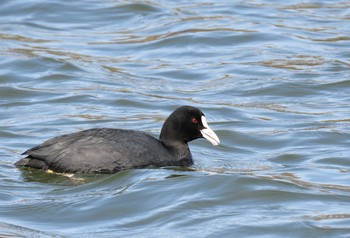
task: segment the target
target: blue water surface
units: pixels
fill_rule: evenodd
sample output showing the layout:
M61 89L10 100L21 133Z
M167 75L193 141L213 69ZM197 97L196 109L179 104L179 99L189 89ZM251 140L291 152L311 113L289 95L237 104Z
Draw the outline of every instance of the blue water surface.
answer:
M81 1L1 0L0 8L0 237L250 237L350 237L350 36L350 1L269 1L265 0L231 1L175 1L89 0ZM190 146L195 162L191 168L151 168L126 171L112 175L55 174L33 169L18 169L12 164L22 157L20 153L52 137L94 127L108 127L141 130L158 137L163 122L174 109L183 105L196 106L204 112L211 127L222 140L218 148L203 140L191 141Z

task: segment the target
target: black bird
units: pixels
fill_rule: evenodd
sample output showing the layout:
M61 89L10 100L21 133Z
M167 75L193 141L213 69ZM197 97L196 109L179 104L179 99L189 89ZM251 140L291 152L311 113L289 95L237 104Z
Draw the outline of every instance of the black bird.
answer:
M150 166L162 167L165 166L189 166L193 164L192 156L187 143L200 137L210 141L214 145L218 145L220 142L218 137L208 126L205 116L199 109L189 106L183 106L178 108L168 117L163 126L161 131L159 140L143 132L133 130L129 130L106 128L95 128L56 137L48 140L43 143L24 152L27 157L22 159L15 163L16 166L23 166L47 170L48 169L58 172L75 173L115 173L123 170L135 168L142 168Z

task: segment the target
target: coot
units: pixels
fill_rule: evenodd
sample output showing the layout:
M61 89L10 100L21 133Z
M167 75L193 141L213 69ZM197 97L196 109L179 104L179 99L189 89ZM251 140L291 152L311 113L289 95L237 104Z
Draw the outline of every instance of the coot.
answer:
M142 168L150 166L162 167L165 166L188 166L193 164L192 156L187 143L198 138L204 138L210 141L214 145L218 145L220 142L218 137L208 126L205 116L199 109L189 106L183 106L178 108L168 117L163 126L161 131L159 140L151 136L139 131L107 128L95 128L56 137L48 140L43 143L24 152L27 157L22 159L15 163L16 166L23 166L41 169L50 169L56 172L79 173L115 173L123 170L135 168Z

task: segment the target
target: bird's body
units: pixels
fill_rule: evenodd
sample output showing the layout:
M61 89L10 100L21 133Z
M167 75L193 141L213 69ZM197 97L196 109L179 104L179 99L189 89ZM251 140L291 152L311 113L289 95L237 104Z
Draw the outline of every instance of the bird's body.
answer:
M106 128L100 128L90 129L53 138L48 140L43 143L22 153L27 156L16 163L16 166L23 166L44 169L50 169L57 172L82 173L115 173L123 170L135 168L143 168L149 166L163 167L164 166L189 166L193 164L192 157L187 142L204 136L201 131L209 131L209 140L214 144L220 142L215 133L211 131L207 125L203 114L196 108L185 106L177 109L171 114L164 124L162 130L159 140L143 132L133 130L129 130Z

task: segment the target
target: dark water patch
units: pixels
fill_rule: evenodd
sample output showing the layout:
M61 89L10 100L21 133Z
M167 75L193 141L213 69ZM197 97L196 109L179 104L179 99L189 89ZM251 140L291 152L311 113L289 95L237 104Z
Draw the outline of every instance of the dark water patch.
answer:
M22 42L39 43L47 43L51 41L49 40L45 40L32 38L19 35L5 34L0 34L0 39L7 40L18 41Z
M0 226L1 229L0 236L5 237L26 237L30 236L35 237L63 237L53 233L43 232L39 230L30 229L22 226L18 226L10 223L6 223L2 222L1 221Z

